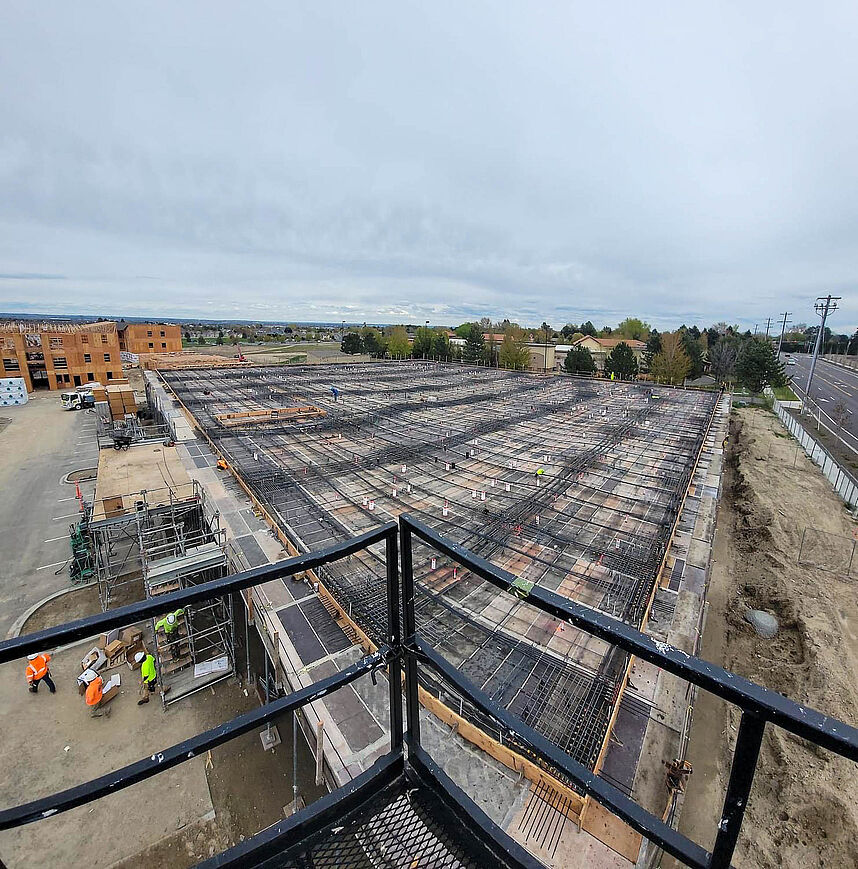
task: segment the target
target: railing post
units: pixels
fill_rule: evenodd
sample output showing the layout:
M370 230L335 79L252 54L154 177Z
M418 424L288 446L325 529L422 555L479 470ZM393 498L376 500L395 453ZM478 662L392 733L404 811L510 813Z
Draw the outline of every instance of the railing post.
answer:
M407 716L407 739L410 746L420 746L420 710L417 674L417 662L413 652L409 648L414 639L416 633L412 547L412 538L410 529L401 516L399 521L401 569L403 628L404 636L403 651L405 671L406 708Z
M765 727L765 720L745 710L741 719L733 761L720 822L710 864L710 869L729 869L735 847L737 842L753 781Z
M397 532L393 528L386 538L387 598L388 622L388 642L394 654L388 665L391 741L391 750L401 749L403 742L402 681L402 671L401 662L402 650L400 618L399 571L398 557Z

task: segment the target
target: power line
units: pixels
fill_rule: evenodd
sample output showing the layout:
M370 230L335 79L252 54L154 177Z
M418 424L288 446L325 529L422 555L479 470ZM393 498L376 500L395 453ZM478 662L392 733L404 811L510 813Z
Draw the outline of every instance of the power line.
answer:
M821 324L817 336L805 391L807 398L810 399L810 388L815 369L821 343L825 328L826 320L829 314L837 310L837 302L843 297L834 297L829 294L827 297L818 297L817 301L814 306L817 315L821 317Z
M783 316L782 327L779 341L778 346L778 356L780 355L786 326L791 317L791 312L784 312L782 316Z

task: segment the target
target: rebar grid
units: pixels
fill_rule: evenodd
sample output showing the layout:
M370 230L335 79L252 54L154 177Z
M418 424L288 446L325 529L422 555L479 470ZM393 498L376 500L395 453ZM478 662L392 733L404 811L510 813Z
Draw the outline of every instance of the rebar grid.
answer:
M519 375L485 369L416 362L402 364L174 371L161 374L218 448L300 549L317 548L369 529L407 510L450 538L526 580L637 625L641 623L718 395L639 384ZM493 697L584 763L595 764L619 689L627 658L574 630L528 616L514 599L505 602L485 583L417 545L414 556L419 630ZM384 566L380 553L366 552L325 570L323 580L354 620L377 642L384 638ZM290 402L322 408L326 416L312 421L257 420L246 425L224 427L216 415L288 406ZM463 704L461 711L491 732L493 726ZM441 685L434 686L454 710L459 704Z

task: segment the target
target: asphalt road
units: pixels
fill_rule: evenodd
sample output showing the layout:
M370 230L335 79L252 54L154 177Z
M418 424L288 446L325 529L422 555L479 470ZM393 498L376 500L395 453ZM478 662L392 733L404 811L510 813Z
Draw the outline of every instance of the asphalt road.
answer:
M858 372L850 370L828 362L820 358L817 363L810 391L810 398L829 416L836 416L835 407L841 404L849 410L849 419L844 427L852 434L858 434ZM811 358L809 354L791 354L795 364L787 367L787 372L793 378L793 390L802 398L806 397L805 391Z
M67 571L62 569L70 554L68 527L79 516L74 486L61 482L63 475L70 471L97 466L98 452L95 441L95 418L91 413L62 410L58 392L38 392L27 405L0 408L0 416L11 420L0 432L0 596L0 640L21 613L53 592L71 585ZM81 485L85 497L90 497L94 487L91 483Z

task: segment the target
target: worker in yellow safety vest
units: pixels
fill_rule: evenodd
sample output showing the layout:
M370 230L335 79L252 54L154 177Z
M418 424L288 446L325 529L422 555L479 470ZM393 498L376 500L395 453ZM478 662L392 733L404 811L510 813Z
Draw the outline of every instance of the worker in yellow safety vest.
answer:
M157 673L154 656L141 651L135 655L135 662L141 665L141 697L138 701L138 706L149 702L149 695L157 689ZM170 691L169 687L162 690L162 695L166 695Z
M56 687L50 675L49 663L51 660L51 655L44 653L36 653L28 655L28 664L26 670L26 677L30 692L37 693L40 682L43 680L48 687L51 694L55 693Z
M179 624L179 618L185 614L185 609L179 609L168 614L154 625L156 632L162 630L167 638L169 651L173 661L179 657L178 641L174 641L173 635L177 631Z

